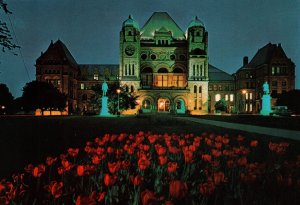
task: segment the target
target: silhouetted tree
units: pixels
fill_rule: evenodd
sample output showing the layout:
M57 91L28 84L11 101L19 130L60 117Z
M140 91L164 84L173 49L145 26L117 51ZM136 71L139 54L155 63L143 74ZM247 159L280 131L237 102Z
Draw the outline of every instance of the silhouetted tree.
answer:
M287 106L289 110L290 110L298 114L300 114L300 105L299 101L300 97L300 90L292 90L286 93L281 94L277 100L276 104L279 106Z
M46 82L34 81L31 82L26 84L24 88L23 89L23 94L21 100L24 111L28 112L29 111L33 111L37 109L41 109L42 111L47 110L52 110L57 109L61 111L65 110L66 104L66 97L64 94L60 93L60 91L51 84Z
M226 99L222 99L218 101L217 101L215 105L215 110L218 111L226 111L227 109L227 104L225 100Z
M3 21L0 18L0 46L2 47L2 51L5 52L6 49L11 50L20 47L12 43L12 38L9 30L7 26L7 23ZM7 5L4 1L5 0L0 0L0 12L4 12L6 14L10 14L12 13L8 10ZM15 52L14 54L16 55Z
M13 111L13 102L14 98L10 92L8 88L5 84L0 84L0 114L11 114Z
M120 87L119 83L112 83L108 85L109 88L107 92L108 100L108 108L110 113L115 114L117 113L118 101L118 96L117 89L120 89L119 99L119 103L120 111L131 109L135 108L137 104L136 101L138 97L139 96L135 96L127 90L129 89L124 86ZM95 95L91 97L92 101L90 102L94 104L94 106L99 106L99 110L101 109L102 85L98 84L99 85L95 85L92 89L94 90L95 94Z

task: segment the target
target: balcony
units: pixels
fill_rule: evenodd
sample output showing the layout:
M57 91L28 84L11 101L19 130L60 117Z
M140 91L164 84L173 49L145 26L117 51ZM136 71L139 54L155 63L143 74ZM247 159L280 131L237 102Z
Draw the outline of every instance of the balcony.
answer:
M166 89L179 90L186 89L187 84L186 75L181 73L143 73L145 74L141 74L141 88L144 89Z

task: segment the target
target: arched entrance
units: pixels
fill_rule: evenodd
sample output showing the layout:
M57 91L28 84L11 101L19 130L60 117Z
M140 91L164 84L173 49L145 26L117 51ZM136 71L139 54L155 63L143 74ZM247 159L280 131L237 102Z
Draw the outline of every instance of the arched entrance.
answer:
M179 114L184 114L186 111L185 103L183 99L178 99L176 102L176 112Z
M159 100L158 98L158 112L170 112L170 102L169 100L164 98L160 98Z

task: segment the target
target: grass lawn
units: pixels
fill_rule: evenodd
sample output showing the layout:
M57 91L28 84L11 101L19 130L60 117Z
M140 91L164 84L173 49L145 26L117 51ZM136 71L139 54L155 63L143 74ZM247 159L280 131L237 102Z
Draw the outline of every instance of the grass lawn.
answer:
M266 127L271 127L283 129L296 130L300 130L300 116L285 117L279 116L270 116L250 115L205 115L201 116L196 116L205 119L212 120L230 122L235 123L248 124Z
M175 134L189 133L200 134L204 132L219 134L223 135L227 133L231 136L235 136L241 134L247 137L260 138L267 143L270 139L270 137L238 131L190 122L186 122L173 118L169 115L160 115L158 116L152 115L150 116L124 117L116 118L84 117L0 117L0 178L8 176L15 172L23 171L24 166L30 163L37 164L45 161L46 156L56 156L64 152L70 147L84 147L86 141L91 140L98 136L102 136L106 133L114 134L123 133L130 133L134 134L140 131L158 133L177 133ZM300 154L300 141L290 141L292 148L292 155ZM278 139L272 138L272 141L289 141L285 139ZM222 116L213 116L214 119L220 118L227 118ZM238 116L229 118L227 119L238 120ZM241 120L246 121L246 116L241 116ZM250 116L249 121L255 120ZM280 118L275 118L277 119L282 122Z

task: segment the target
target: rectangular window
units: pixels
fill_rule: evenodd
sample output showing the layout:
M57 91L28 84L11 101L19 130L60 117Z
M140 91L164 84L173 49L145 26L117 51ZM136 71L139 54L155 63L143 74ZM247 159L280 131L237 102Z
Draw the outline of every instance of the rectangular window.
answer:
M209 85L208 90L211 91L212 91L212 87L213 86Z
M272 67L272 73L270 74L275 75L275 67Z
M80 85L80 89L83 90L85 89L85 87L84 83L81 83Z
M217 102L221 99L221 95L220 94L216 94L215 97L215 101Z
M57 80L57 84L60 85L61 83L61 81L59 80Z
M216 91L217 91L217 85L213 85L213 90Z
M249 111L252 112L253 108L252 103L249 104L250 108L249 106Z
M252 100L253 96L253 94L251 93L249 93L249 99Z
M219 91L222 91L222 85L219 85Z
M287 82L286 84L286 81L282 81L282 86L286 86Z
M226 94L225 96L225 100L228 101L228 95Z
M99 80L99 77L97 73L95 73L93 77L94 80Z
M248 94L250 93L245 93L245 99L248 100Z
M233 102L234 98L234 95L232 94L230 94L230 102Z

